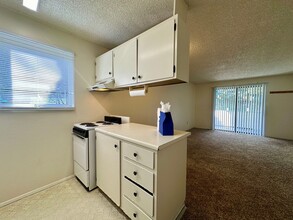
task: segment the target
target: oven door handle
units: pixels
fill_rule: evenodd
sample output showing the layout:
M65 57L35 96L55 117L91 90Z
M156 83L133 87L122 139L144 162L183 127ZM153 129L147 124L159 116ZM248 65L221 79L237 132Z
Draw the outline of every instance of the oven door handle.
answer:
M75 133L73 133L71 134L79 138L85 140L83 139L87 139L86 138L79 135Z

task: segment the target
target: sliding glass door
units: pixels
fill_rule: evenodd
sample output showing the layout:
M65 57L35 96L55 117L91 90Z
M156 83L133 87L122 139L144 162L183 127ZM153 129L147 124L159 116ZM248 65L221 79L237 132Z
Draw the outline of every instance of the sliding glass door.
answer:
M264 134L264 113L265 103L264 105L265 97L265 84L258 84L256 85L237 86L225 87L218 87L214 89L214 97L213 126L215 130L219 130L263 136Z
M215 88L214 103L214 129L226 131L235 131L235 116L236 104L235 106L236 100L236 87L222 87L220 88Z

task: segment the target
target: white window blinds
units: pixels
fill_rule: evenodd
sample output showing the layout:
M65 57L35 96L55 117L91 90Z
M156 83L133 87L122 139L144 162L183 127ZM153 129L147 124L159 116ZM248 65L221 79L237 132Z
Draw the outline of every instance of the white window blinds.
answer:
M74 106L74 55L70 52L65 51L21 37L3 32L0 32L0 109L13 109L17 108L24 109L72 109Z

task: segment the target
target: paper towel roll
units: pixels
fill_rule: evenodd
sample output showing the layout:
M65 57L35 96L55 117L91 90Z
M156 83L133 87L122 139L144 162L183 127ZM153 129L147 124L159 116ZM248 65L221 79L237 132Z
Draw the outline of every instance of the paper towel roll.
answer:
M145 96L147 92L147 87L145 86L144 88L140 89L131 89L130 87L129 92L129 93L131 97L136 96Z
M145 90L143 89L139 90L130 90L129 93L131 97L136 96L145 96Z

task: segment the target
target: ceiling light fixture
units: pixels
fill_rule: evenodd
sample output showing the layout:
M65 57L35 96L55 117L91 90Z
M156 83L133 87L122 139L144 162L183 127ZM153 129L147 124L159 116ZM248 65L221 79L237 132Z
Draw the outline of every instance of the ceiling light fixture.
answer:
M34 11L37 11L38 5L38 1L40 0L23 0L23 6L28 8Z

